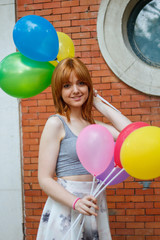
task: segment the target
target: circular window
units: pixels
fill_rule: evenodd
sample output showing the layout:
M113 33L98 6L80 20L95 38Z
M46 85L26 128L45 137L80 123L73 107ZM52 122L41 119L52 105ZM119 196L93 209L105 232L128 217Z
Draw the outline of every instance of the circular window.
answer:
M137 56L148 64L155 66L160 67L160 4L159 0L145 0L147 1L142 1L138 2L134 8L129 18L127 28L129 40L133 50L137 55Z
M147 0L102 0L100 6L97 22L97 33L99 46L102 54L107 64L119 79L123 81L130 86L144 93L153 95L160 96L160 46L160 0L154 0L151 1Z

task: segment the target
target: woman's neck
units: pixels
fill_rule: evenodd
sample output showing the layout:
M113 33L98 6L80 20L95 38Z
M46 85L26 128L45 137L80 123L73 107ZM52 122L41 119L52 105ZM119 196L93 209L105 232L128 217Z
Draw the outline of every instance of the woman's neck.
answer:
M81 109L71 109L70 118L73 119L80 119L78 120L83 119L82 114L82 113Z

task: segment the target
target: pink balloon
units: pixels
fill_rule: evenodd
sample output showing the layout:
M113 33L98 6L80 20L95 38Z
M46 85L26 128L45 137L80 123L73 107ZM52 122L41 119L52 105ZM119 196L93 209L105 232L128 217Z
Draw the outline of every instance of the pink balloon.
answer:
M83 129L80 133L78 137L76 145L77 153L78 157L85 169L93 175L96 176L103 172L108 166L110 163L112 159L114 151L114 140L110 132L104 127L98 124L92 124Z
M132 132L137 129L145 126L149 126L150 125L144 122L135 122L130 124L121 131L116 141L116 143L114 153L114 157L115 165L121 168L123 168L123 167L120 160L120 153L121 147L124 141L128 135Z

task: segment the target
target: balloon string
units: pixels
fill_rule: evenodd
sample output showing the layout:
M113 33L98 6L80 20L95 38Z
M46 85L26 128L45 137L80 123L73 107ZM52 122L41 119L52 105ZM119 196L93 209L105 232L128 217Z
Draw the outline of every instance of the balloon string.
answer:
M116 168L115 166L112 170L106 177L103 181L103 182L100 183L95 190L93 194L93 196L95 196L101 187L106 181L110 176L116 169Z
M82 214L79 214L75 221L73 223L71 227L69 228L64 237L62 240L65 240L70 231L76 227L82 216Z
M79 240L80 235L84 224L85 218L84 214L83 216L83 219L81 225L77 239L78 240ZM94 174L92 184L90 192L90 195L92 195L93 191L96 178L96 177ZM71 225L71 227L72 227L72 226Z
M97 193L96 192L95 198L97 198L104 189L117 177L124 171L124 168L120 170L108 183Z
M98 94L97 93L97 97L98 97L104 102L118 112L121 113L121 112L112 105Z
M64 237L63 240L65 240L67 236L71 230L72 229L77 225L81 218L81 216L83 216L83 220L80 228L77 240L78 240L83 226L85 219L84 215L80 214L79 214L77 218L75 220L72 225L67 232ZM92 194L95 182L96 176L93 176L92 187L91 185L90 196Z
M95 175L93 176L92 187L91 188L90 195L92 195L94 187L96 176Z
M81 225L77 239L78 240L79 240L80 235L84 224L85 218L85 216L83 216L83 220L81 224Z

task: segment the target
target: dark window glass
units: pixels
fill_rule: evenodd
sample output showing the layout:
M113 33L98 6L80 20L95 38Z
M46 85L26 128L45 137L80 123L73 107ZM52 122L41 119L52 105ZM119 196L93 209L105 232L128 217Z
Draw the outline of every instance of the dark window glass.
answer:
M153 1L146 0L142 0L137 3L137 4L131 13L130 17L129 18L127 27L128 33L128 37L132 48L139 58L140 58L147 63L153 66L160 67L160 0L151 0Z

